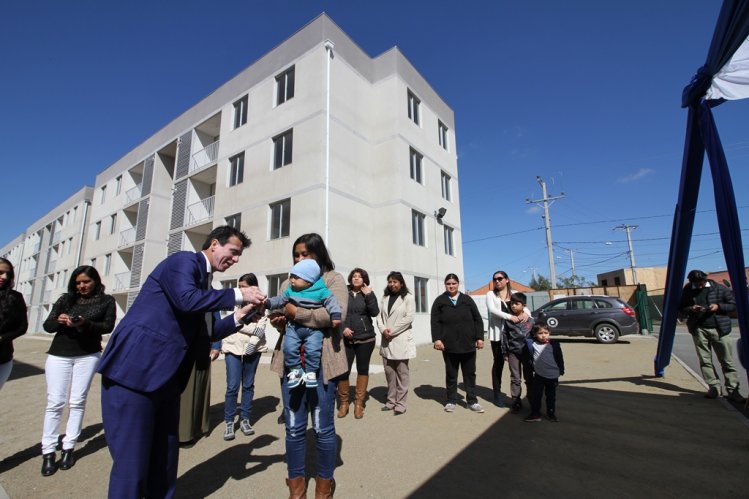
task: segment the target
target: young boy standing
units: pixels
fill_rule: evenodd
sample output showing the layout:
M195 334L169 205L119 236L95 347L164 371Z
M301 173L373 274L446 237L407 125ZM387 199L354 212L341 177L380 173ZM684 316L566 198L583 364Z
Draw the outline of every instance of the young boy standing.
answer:
M519 292L512 294L510 301L510 311L513 316L512 320L505 320L502 337L502 349L505 359L509 366L511 381L510 385L512 400L511 411L515 413L519 412L522 406L521 400L522 380L525 379L527 393L530 393L530 383L532 375L531 360L526 351L526 341L529 337L534 321L530 316L526 322L521 322L520 317L525 310L527 299L525 294Z
M532 378L529 398L531 406L531 414L523 420L527 422L541 422L540 412L542 395L546 391L546 414L548 419L553 422L558 422L555 409L556 395L556 388L558 384L558 378L564 374L564 361L561 346L557 340L550 340L550 329L544 324L536 324L532 330L532 339L527 339L527 350L532 359L534 373Z

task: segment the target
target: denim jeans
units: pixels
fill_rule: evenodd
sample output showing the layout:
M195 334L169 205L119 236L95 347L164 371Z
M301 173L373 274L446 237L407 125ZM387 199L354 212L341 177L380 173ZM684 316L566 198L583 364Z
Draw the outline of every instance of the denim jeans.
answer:
M12 370L13 364L12 358L10 361L0 364L0 389L1 389L9 377Z
M286 456L288 475L289 479L305 475L306 437L308 418L311 414L312 426L316 439L316 455L317 475L324 479L329 479L333 478L337 455L337 440L334 422L334 413L337 382L332 380L327 383L323 383L323 374L321 370L318 386L313 389L308 389L303 385L290 390L287 384L287 376L283 377L281 381L281 391L283 400L286 429Z
M259 362L261 356L259 352L249 356L239 356L229 353L225 353L226 379L226 385L224 420L228 423L233 422L236 412L239 388L241 382L242 392L240 412L240 419L250 419L251 413L252 403L254 395L254 381Z
M101 354L97 353L74 357L64 357L48 355L45 367L45 372L47 384L47 405L44 420L42 442L42 454L55 452L58 441L63 411L67 400L69 412L66 430L62 445L64 450L70 450L74 448L81 431L87 395L99 361Z
M285 366L290 369L301 367L300 346L304 344L305 360L305 372L319 372L322 347L323 336L322 331L301 326L292 322L287 325L283 343L283 349Z

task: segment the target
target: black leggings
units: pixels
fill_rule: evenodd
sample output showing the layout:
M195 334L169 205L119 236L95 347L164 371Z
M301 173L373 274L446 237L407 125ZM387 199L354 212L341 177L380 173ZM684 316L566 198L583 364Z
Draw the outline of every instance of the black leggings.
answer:
M492 388L494 393L499 393L501 390L501 381L502 373L505 361L501 349L501 341L490 341L493 358L493 363L491 372Z
M349 375L355 358L356 359L357 373L360 375L369 375L369 369L370 361L375 345L375 340L364 343L351 343L344 341L348 366L348 370L346 377Z

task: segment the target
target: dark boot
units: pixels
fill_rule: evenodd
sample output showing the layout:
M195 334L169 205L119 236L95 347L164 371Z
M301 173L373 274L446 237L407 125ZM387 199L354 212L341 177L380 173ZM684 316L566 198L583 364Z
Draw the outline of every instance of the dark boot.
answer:
M59 466L60 470L67 470L73 467L75 463L75 458L73 454L73 449L67 450L63 449Z
M349 396L350 384L348 379L343 379L338 382L337 393L339 404L339 410L337 416L339 418L343 418L348 414L350 405Z
M292 479L287 478L286 483L289 488L290 495L288 499L306 499L306 491L307 485L304 476L300 476Z
M54 474L57 470L58 466L56 462L56 452L50 452L52 453L43 454L43 464L41 470L41 474L44 476L50 476Z
M333 498L334 493L335 489L335 483L334 479L324 479L319 476L315 478L316 483L315 492L315 499L328 499Z
M363 418L364 404L367 393L368 379L369 375L358 375L357 378L355 392L355 403L354 416L357 420Z

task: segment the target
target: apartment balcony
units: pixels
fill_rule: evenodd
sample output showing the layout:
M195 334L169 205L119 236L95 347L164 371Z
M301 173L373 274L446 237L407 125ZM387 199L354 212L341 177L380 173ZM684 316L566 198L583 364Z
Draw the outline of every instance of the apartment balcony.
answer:
M142 197L142 183L139 184L132 188L128 189L125 193L125 204L129 204L134 202Z
M53 234L52 238L51 243L53 246L59 243L60 241L61 235L61 231L57 231Z
M115 274L115 279L113 292L121 292L130 289L131 275L132 274L129 270L128 272L126 272Z
M31 280L35 278L37 268L35 267L25 271L22 275L22 279L20 280L28 281L26 280Z
M43 304L50 303L52 290L47 290L42 293L42 302Z
M55 271L57 262L57 260L48 260L46 265L46 269L45 274L49 274Z
M219 140L194 153L192 156L189 168L189 172L190 174L216 163L218 155L219 145Z
M41 242L39 241L35 243L32 249L32 255L39 253L41 246Z
M134 244L136 237L136 229L133 227L125 230L120 233L120 237L119 241L118 248L120 248Z
M188 226L197 224L213 218L215 203L215 196L211 196L201 200L188 206L186 210L185 219L185 226Z

